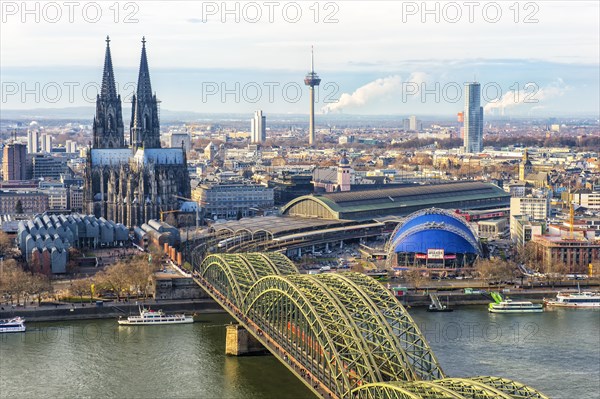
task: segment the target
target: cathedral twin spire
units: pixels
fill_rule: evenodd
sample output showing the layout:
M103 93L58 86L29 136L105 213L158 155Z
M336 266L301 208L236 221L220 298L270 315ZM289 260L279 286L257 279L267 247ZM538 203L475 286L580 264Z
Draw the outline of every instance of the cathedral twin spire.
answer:
M151 101L153 96L151 86L148 63L147 59L145 43L146 43L145 36L142 39L142 49L139 69L137 89L137 98L146 101Z
M103 74L102 84L100 94L101 97L107 99L113 99L117 98L116 86L115 81L114 75L111 55L110 48L110 39L107 35L106 41L107 45L106 46Z
M142 48L138 78L137 91L132 100L132 114L130 128L130 141L132 148L136 149L141 147L146 148L160 148L160 131L158 115L158 101L156 97L152 92L145 44L146 40L142 37Z
M96 114L93 123L93 148L124 148L125 146L123 134L124 130L122 117L121 100L120 96L117 94L110 49L110 40L107 36L106 45L104 67L103 72L102 85L96 101Z
M94 148L126 148L124 140L124 127L122 118L121 99L117 93L110 49L110 40L107 35L103 77L100 93L97 97L96 114L93 124ZM132 115L130 127L130 145L134 151L138 148L160 148L160 129L158 117L158 101L152 93L145 45L146 41L143 37L137 90L132 99Z

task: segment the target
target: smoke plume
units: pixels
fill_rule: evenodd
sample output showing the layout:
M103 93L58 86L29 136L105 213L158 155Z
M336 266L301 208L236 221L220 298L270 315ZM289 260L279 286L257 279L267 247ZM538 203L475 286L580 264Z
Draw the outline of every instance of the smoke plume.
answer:
M502 116L505 110L528 105L534 108L542 108L541 101L550 99L556 97L562 96L569 88L561 78L541 88L534 84L526 85L523 89L516 91L509 91L496 100L487 103L484 107L484 113L494 114L498 111Z
M421 83L425 80L427 74L420 72L414 72L405 82L400 75L393 75L383 78L379 78L360 87L352 93L343 93L337 102L329 104L322 108L323 113L341 112L346 109L351 108L361 108L385 97L400 96L403 89L403 83L411 83L411 87L421 87Z

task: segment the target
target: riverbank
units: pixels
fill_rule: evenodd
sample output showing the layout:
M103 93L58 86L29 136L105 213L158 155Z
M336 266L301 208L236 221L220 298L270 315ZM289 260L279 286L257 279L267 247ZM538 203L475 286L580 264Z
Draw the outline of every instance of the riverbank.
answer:
M14 307L7 305L2 306L4 310L0 310L0 319L5 319L17 316L23 317L28 321L36 322L105 319L124 317L133 314L137 314L139 305L162 310L169 313L183 313L187 314L202 313L221 313L225 312L213 299L197 299L195 300L148 300L144 302L104 302L101 306L97 306L93 303L68 303L42 304L42 306ZM405 307L427 307L431 302L428 292L437 294L441 302L451 307L456 308L463 306L486 305L493 301L487 292L467 294L459 291L423 291L418 293L411 292L397 298ZM507 298L528 300L534 303L541 303L544 298L553 298L560 289L556 288L541 290L515 290L503 294Z
M431 292L437 295L442 303L454 308L462 306L479 305L486 305L493 301L488 292L467 294L460 292ZM521 299L537 303L542 303L544 298L554 298L559 290L557 289L542 290L530 291L525 290L508 292L501 294L505 297L512 299ZM423 307L428 306L432 303L429 294L423 293L418 294L410 293L398 298L403 305L409 307Z
M139 314L138 306L140 305L156 309L160 309L169 313L184 313L188 314L201 313L224 313L223 309L212 299L199 299L197 300L166 300L156 301L152 300L136 304L135 302L104 302L101 307L91 303L74 304L43 304L42 306L20 307L12 307L9 305L3 305L4 310L0 310L0 319L4 319L19 316L24 318L28 321L36 322L57 321L82 320L104 319L117 318L121 316L125 317L131 314Z

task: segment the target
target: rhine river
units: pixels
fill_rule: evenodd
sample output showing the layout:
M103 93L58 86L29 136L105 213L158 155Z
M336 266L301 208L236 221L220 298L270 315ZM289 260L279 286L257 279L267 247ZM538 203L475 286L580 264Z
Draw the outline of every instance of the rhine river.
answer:
M225 314L208 314L192 325L141 327L117 327L115 320L83 321L52 323L28 323L29 332L22 334L0 334L0 398L222 398L256 399L313 398L312 394L272 356L230 357L224 356L225 326L231 319ZM492 315L482 306L456 309L453 313L428 313L420 309L412 309L411 313L426 335L446 374L456 377L480 375L492 375L510 378L529 384L554 399L600 399L600 310L552 310L540 314L518 315Z

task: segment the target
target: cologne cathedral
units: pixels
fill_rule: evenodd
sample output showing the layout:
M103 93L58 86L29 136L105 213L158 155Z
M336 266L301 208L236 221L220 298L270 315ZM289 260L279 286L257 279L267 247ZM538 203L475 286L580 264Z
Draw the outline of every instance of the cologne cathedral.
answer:
M125 142L121 102L121 96L117 94L110 49L110 41L107 36L103 75L101 88L96 101L96 114L93 121L93 141L88 151L85 177L84 200L88 213L132 227L141 225L151 219L159 219L162 212L178 210L183 199L190 197L190 179L188 173L186 155L182 142L182 148L161 148L157 94L152 93L146 50L146 41L142 38L142 49L136 94L132 97L132 113L129 132L129 143Z

